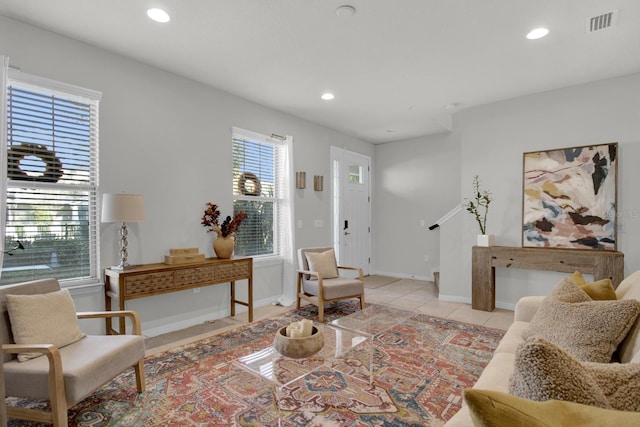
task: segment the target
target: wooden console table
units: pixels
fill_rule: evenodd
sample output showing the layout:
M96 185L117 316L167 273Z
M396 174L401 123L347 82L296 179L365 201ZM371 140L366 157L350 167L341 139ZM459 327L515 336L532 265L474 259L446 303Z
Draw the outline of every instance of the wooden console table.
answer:
M190 264L169 265L161 263L132 266L123 270L105 269L105 310L112 310L112 298L119 299L119 309L124 311L126 301L141 298L223 283L230 282L231 292L230 310L231 316L235 316L235 304L243 305L248 307L248 321L253 322L253 290L252 286L253 258L238 258L226 259L210 258L201 262ZM248 298L246 302L237 300L235 293L235 280L248 280ZM123 318L120 319L119 332L112 328L111 318L107 318L106 323L107 334L125 334L125 323Z
M472 250L472 308L487 311L493 311L495 307L495 267L526 269L553 271L571 273L578 271L585 274L592 274L596 280L610 278L615 288L624 279L624 254L620 252L608 251L558 249L542 248L527 248L496 246L486 247L474 246Z

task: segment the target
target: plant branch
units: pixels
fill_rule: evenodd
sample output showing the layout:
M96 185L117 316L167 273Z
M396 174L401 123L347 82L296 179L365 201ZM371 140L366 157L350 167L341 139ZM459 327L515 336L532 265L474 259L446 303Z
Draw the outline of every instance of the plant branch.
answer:
M486 234L486 224L489 205L492 200L491 195L487 190L482 190L479 176L475 175L473 180L474 200L468 200L465 206L467 211L473 215L480 229L481 234Z

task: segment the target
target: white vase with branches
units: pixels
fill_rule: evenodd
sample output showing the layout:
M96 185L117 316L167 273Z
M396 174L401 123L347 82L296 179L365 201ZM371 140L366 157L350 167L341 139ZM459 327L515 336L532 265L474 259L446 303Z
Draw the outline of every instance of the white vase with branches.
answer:
M486 228L487 216L490 204L492 200L490 192L481 188L481 184L479 176L475 174L473 181L473 186L474 194L473 199L467 199L465 206L466 210L473 215L480 229L480 233L477 237L477 246L492 246L494 243L494 236L486 233Z

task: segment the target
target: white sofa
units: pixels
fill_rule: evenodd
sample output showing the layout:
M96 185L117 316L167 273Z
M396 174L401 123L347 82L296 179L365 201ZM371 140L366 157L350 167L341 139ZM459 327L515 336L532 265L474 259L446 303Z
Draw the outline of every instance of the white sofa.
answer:
M493 357L473 387L475 389L499 391L505 393L509 393L509 381L515 367L515 352L520 343L524 341L522 337L523 333L528 327L531 320L545 297L541 296L528 296L520 299L516 306L514 314L514 322L507 331L497 348ZM640 362L640 320L638 320L627 334L619 348L624 347L625 351L620 352L620 363ZM640 301L640 270L625 279L616 290L617 299L635 299ZM461 410L450 419L445 425L447 427L474 426L467 406L463 403Z

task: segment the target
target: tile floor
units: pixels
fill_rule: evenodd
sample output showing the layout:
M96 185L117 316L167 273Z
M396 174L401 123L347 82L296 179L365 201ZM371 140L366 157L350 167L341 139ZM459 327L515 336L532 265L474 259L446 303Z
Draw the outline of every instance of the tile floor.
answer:
M446 318L468 323L506 330L513 322L513 311L496 308L493 312L488 312L472 309L470 304L439 301L437 288L433 282L406 279L402 279L392 283L372 289L366 287L365 294L365 302L386 304L416 311L438 317Z
M400 308L413 310L434 316L505 330L513 323L513 311L496 309L492 312L473 310L470 304L447 302L439 301L437 288L433 282L408 279L398 279L388 278L392 283L380 285L379 282L373 287L365 287L365 303L378 303L396 306ZM247 312L242 312L231 318L229 317L212 322L210 330L203 332L178 331L164 336L152 338L147 344L147 355L225 331L246 323L247 319ZM290 310L293 306L286 307L270 305L254 309L254 321L271 317ZM378 281L382 278L378 276L374 278Z

